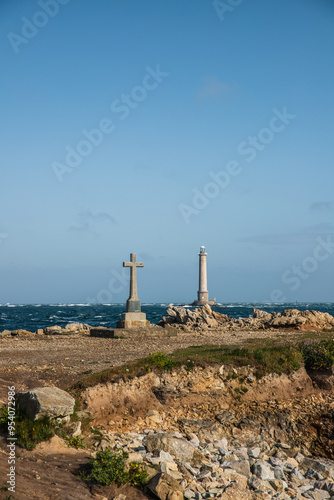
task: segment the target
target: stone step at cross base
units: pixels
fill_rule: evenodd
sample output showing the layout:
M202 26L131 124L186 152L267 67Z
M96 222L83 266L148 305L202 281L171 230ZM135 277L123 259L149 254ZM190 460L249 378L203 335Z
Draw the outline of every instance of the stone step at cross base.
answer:
M117 322L117 327L120 328L136 328L145 327L149 325L150 323L146 318L146 314L141 312L126 312L121 314L121 320Z

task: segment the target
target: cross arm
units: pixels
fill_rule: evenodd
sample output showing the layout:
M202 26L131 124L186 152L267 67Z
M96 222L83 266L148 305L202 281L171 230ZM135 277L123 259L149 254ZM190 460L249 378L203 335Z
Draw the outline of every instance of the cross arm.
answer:
M142 262L134 262L136 263L128 262L123 262L123 267L144 267L144 263Z

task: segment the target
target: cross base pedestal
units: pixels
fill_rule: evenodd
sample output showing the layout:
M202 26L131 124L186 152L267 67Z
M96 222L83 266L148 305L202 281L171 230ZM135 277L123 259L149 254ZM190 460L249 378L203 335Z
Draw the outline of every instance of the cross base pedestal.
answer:
M140 313L141 311L141 304L139 299L128 299L126 303L126 312Z
M126 312L121 314L121 320L117 322L117 327L120 328L130 329L133 328L141 328L145 327L149 325L149 321L146 320L146 315L145 313L137 312Z

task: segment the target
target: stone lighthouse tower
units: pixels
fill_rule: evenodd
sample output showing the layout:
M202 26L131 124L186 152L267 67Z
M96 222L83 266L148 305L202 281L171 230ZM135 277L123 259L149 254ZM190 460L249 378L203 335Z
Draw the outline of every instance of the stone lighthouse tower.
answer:
M206 304L212 305L216 302L214 297L210 302L209 300L209 293L207 289L207 264L206 260L207 254L204 246L201 245L199 255L199 284L198 297L196 301L194 301L192 305L197 306L202 306Z

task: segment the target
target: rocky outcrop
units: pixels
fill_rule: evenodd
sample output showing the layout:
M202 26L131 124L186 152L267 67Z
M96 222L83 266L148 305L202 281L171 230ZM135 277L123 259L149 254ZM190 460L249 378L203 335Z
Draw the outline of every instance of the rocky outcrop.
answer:
M73 397L68 393L56 387L39 387L25 392L17 393L16 398L16 404L25 415L32 420L36 420L46 415L52 418L62 418L73 414L75 401Z
M46 327L43 331L45 335L65 335L77 333L82 333L89 334L90 330L91 327L87 324L77 323L69 323L63 328L57 325L49 327Z
M163 316L162 320L159 324L160 326L173 325L177 326L182 325L184 330L196 329L213 329L218 327L218 322L216 318L216 313L214 313L209 305L206 305L199 309L191 310L187 308L178 307L174 306L169 306L167 312L169 316Z
M169 325L180 328L185 331L203 331L211 329L216 330L259 329L291 329L318 331L334 329L334 317L327 313L323 313L312 310L300 311L296 309L287 309L280 313L270 313L254 308L252 318L234 318L213 311L208 304L201 308L193 310L186 308L171 306L168 307L168 316L163 316L162 321L158 324L164 327Z
M294 328L300 330L319 330L334 329L334 317L327 313L324 313L312 310L300 311L296 309L289 309L279 313L272 313L269 318L264 319L264 328Z
M81 334L85 334L89 335L91 327L90 325L81 323L69 323L63 328L58 325L51 326L44 329L37 329L36 332L33 332L22 329L12 330L14 331L6 330L0 332L0 338L9 336L16 337L16 336L23 337L39 335L62 335Z

